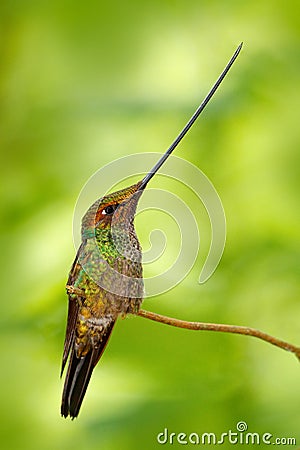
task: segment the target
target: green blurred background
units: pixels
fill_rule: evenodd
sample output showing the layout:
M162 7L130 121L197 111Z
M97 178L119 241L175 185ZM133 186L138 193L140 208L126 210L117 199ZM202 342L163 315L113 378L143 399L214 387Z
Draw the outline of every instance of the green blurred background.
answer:
M300 446L299 422L300 380L299 364L293 356L252 338L179 330L138 318L129 318L119 323L91 382L79 419L74 422L60 418L59 410L62 382L59 377L67 304L64 285L75 252L72 239L72 214L77 197L85 181L99 168L114 159L133 153L164 150L188 118L240 42L245 41L242 54L210 106L176 153L201 168L213 182L224 204L228 227L225 253L216 273L204 286L197 283L202 261L200 256L189 276L175 289L144 303L145 308L184 319L231 323L256 327L289 341L300 343L299 266L299 194L300 18L299 3L294 1L157 1L145 2L11 1L1 1L0 71L1 119L1 277L2 308L1 319L1 447L7 449L37 450L70 449L152 449L158 447L155 436L166 427L172 432L225 432L242 419L248 423L249 431L296 437ZM143 229L137 229L143 241Z

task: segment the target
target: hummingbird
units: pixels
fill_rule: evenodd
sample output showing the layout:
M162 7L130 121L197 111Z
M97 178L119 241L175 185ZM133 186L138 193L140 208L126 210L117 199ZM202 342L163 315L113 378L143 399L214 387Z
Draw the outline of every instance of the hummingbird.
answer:
M180 133L156 164L141 181L126 188L104 196L96 201L87 211L82 220L81 233L81 243L68 276L66 288L68 299L68 312L61 371L61 376L68 360L68 367L63 390L61 406L61 415L65 418L69 416L73 419L77 417L93 371L107 344L118 317L124 317L128 314L137 314L141 306L144 292L143 286L142 251L134 226L134 218L139 199L149 182L183 138L202 112L216 91L236 59L242 48L241 43L209 92Z

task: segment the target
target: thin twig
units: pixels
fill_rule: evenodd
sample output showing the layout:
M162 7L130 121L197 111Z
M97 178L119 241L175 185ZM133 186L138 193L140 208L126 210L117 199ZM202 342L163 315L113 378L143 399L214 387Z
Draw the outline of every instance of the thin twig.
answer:
M221 332L233 333L237 334L246 335L258 338L287 351L294 353L296 357L300 360L300 348L261 331L256 329L242 326L223 324L219 324L200 322L191 322L168 317L163 315L143 310L139 310L138 315L151 320L176 327L193 330L197 330Z

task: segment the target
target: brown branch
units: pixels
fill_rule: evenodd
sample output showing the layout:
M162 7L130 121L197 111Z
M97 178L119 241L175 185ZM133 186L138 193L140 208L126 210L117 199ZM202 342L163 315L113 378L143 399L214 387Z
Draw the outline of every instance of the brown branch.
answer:
M155 313L143 310L139 310L137 315L154 321L181 328L193 330L197 330L221 332L233 333L237 334L246 335L258 338L287 351L294 353L296 357L300 360L300 348L292 344L286 342L261 331L256 329L243 326L239 326L224 324L219 324L200 322L191 322L168 317Z

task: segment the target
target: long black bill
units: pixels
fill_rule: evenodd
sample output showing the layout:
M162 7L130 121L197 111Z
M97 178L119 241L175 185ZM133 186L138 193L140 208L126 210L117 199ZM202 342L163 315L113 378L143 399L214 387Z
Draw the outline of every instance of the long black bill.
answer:
M165 153L159 160L156 164L143 179L139 188L140 191L145 188L148 183L155 174L178 145L197 119L211 99L215 93L238 56L241 50L243 43L241 43L237 48L235 52L215 83L211 89L197 109L192 116L185 126L173 142Z

